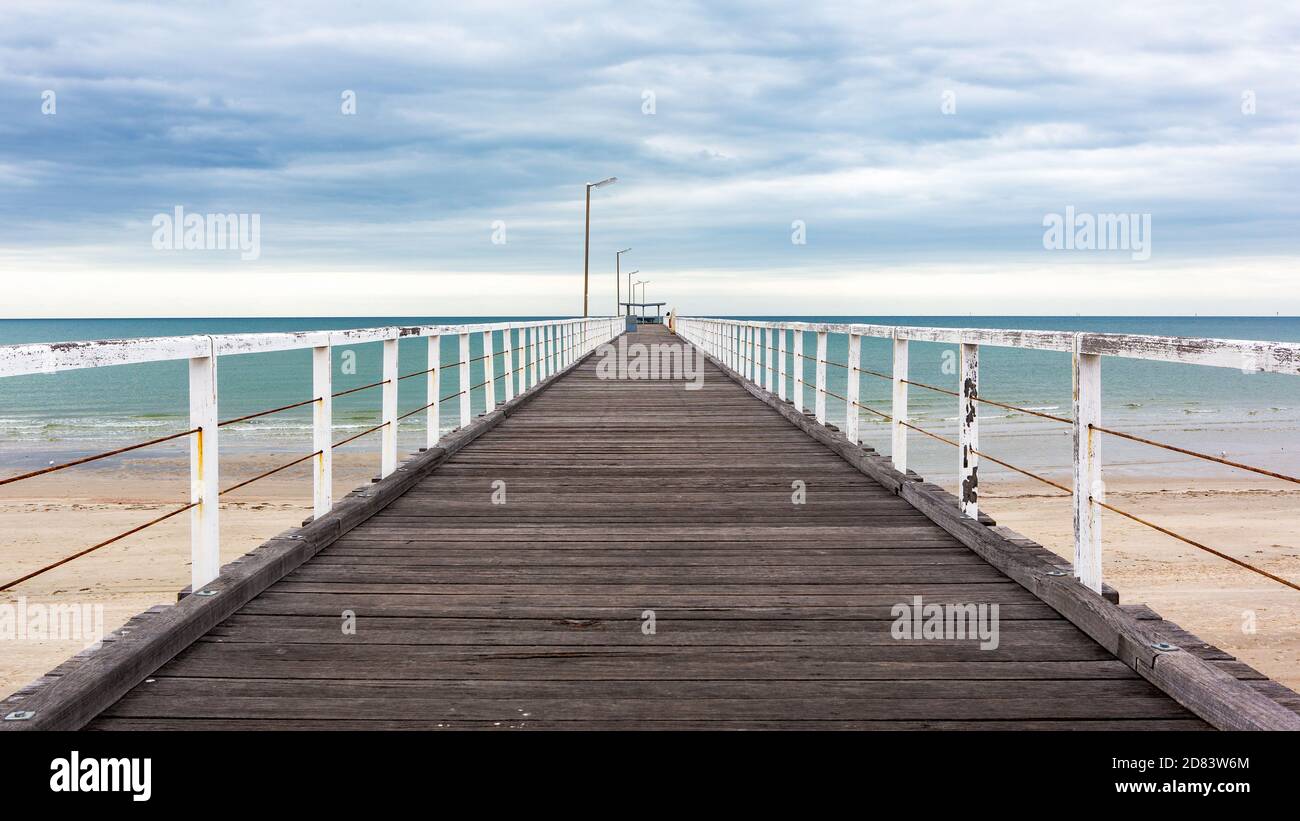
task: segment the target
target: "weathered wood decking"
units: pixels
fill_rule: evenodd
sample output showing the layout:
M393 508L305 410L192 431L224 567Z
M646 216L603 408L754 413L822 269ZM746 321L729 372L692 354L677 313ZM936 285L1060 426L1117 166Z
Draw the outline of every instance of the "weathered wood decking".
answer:
M583 363L378 513L275 583L139 684L89 725L92 729L321 728L1054 728L1193 729L1207 726L1020 585L1007 578L905 501L870 480L708 364L702 390L687 391L680 382L597 380L595 359ZM981 651L978 639L899 641L891 637L891 607L916 596L928 603L998 603L1001 645ZM793 481L806 482L807 504L792 504ZM355 635L342 631L344 610L356 615ZM496 480L504 481L505 504L493 504ZM646 610L654 610L655 633L642 631ZM654 327L638 337L666 341Z

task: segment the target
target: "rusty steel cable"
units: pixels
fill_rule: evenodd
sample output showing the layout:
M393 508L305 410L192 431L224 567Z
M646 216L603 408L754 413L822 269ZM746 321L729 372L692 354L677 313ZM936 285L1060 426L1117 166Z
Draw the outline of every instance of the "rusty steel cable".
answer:
M434 402L430 402L423 406L408 412L397 417L397 421L400 421L409 417L413 416L421 411L426 410L441 402L443 400L435 400Z
M19 584L108 545L162 522L197 506L198 502L192 502L188 504L101 542L0 586L0 592L6 591Z
M1289 482L1300 483L1300 478L1283 474L1194 451L1176 446L1147 439L1131 434L1095 425L1089 424L1088 427L1103 433L1195 457Z
M1090 500L1102 507L1124 517L1158 531L1175 539L1224 559L1232 563L1266 577L1293 589L1300 590L1300 584L1281 577L1250 564L1149 521L1090 496Z
M1 585L0 592L6 591L24 582L199 506L200 502L191 502L112 537ZM201 432L201 427L124 447L24 474L0 480L0 485L12 483L177 439ZM318 450L219 491L219 497L319 456L323 451ZM219 427L311 404L320 399L311 399L217 423ZM331 448L339 447L389 425L388 421L332 444ZM332 398L385 384L391 380L382 381L332 394ZM397 418L402 419L426 409L435 403L431 403ZM441 402L465 392L463 390L437 401ZM486 381L469 387L469 390L486 385ZM556 353L566 351L571 346L563 346ZM407 377L435 370L431 368ZM538 363L544 356L533 361ZM528 363L522 367L527 367L534 363ZM451 363L457 366L462 362Z
M868 406L835 393L828 389L824 389L824 393L851 404L855 406L892 421L891 416Z
M231 492L251 484L259 480L275 474L313 458L322 454L324 452L319 450L280 466L220 491L218 495L223 496Z
M222 427L276 413L312 404L321 400L318 398L311 399L279 407L250 414L240 417L224 421L218 422L218 427Z
M1293 589L1300 590L1300 584L1296 583L1210 547L1094 497L1090 495L1089 500L1101 507L1159 532L1177 540L1221 558ZM973 449L971 453L1058 489L1073 497L1073 490L1063 485ZM905 422L899 422L904 426L950 445L959 446L957 442Z
M337 392L331 394L331 398L336 398L383 385L387 384L390 380L385 379L380 381Z
M331 449L340 447L362 437L387 426L390 423L386 421L382 423L352 436L344 439L331 445Z
M68 468L96 461L191 435L200 432L200 428L194 428L189 430L93 455L11 477L0 479L0 486L59 471Z

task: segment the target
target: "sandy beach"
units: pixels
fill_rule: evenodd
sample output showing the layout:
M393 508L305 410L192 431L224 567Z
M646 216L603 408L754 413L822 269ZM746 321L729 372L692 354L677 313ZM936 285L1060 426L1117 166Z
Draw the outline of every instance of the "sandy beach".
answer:
M1106 580L1120 591L1123 603L1142 603L1292 688L1300 688L1300 598L1294 591L1108 512L1104 518ZM9 580L185 503L188 481L187 466L179 459L69 471L0 490L0 577ZM1300 546L1293 521L1300 493L1287 483L1265 480L1146 479L1109 481L1108 501L1285 577L1300 578ZM63 566L0 596L0 602L99 604L104 608L104 629L111 630L151 605L174 602L177 592L189 583L189 522L183 515ZM222 507L223 561L231 560L310 515L310 477L305 464L236 492ZM1040 486L994 479L983 483L983 508L1000 522L1066 556L1072 555L1070 502ZM81 649L81 642L22 640L0 645L0 695L8 694ZM368 482L376 470L374 454L358 452L336 455L336 495ZM289 453L223 457L222 475L250 476L294 457Z

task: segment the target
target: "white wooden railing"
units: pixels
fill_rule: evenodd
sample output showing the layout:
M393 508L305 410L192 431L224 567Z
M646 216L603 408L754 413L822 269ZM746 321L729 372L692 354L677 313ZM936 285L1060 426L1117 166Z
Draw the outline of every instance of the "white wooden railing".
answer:
M470 424L472 391L481 390L486 411L498 406L497 383L504 379L504 402L524 393L622 331L622 317L595 317L558 320L440 326L395 326L347 330L186 336L0 346L0 377L169 360L189 360L189 432L160 440L190 436L191 503L177 512L189 509L191 521L192 587L196 592L220 573L219 474L218 432L221 425L309 404L313 407L313 454L297 461L315 461L313 507L316 518L332 509L332 449L376 430L380 431L380 476L385 477L396 471L399 420L425 410L428 448L436 447L440 436L440 404L459 397L459 426ZM312 399L220 423L217 365L220 356L306 349L314 351ZM332 386L332 351L335 346L382 342L382 381L336 394ZM340 442L333 442L332 397L369 388L381 388L381 424ZM428 369L399 376L399 340L413 337L427 338ZM398 417L398 380L426 375L427 405ZM471 335L482 334L485 381L470 386ZM446 396L438 396L442 368L457 367L459 392ZM17 477L0 477L4 484L124 452L128 447ZM440 363L440 339L448 335L459 339L459 361ZM502 350L494 350L494 333L502 333ZM504 375L495 376L497 357L503 359ZM515 353L522 353L520 366L515 365Z
M814 418L826 425L827 364L848 370L845 404L844 434L849 441L860 444L860 408L887 418L891 426L891 458L894 469L907 473L908 430L918 431L958 447L959 504L965 516L978 517L977 465L982 457L1056 487L1072 496L1074 527L1074 575L1089 588L1102 592L1101 510L1105 508L1152 527L1157 526L1105 502L1099 439L1103 432L1287 481L1300 482L1298 478L1153 441L1101 427L1101 360L1107 356L1300 375L1300 342L1271 342L1058 331L979 329L741 320L676 316L675 331L744 379L786 400L788 380L793 387L794 409L803 411L805 383L814 389ZM1073 486L1066 487L979 452L979 404L992 401L979 396L979 347L999 346L1071 353L1073 366L1073 418L1065 419L1021 408L1012 408L1074 426ZM908 370L908 345L911 340L959 345L958 385L950 393L957 401L958 439L954 442L911 424L908 408ZM892 380L892 404L888 414L859 403L859 373ZM862 337L892 339L892 368L889 374L862 368ZM1157 530L1295 588L1295 584L1161 527ZM847 363L827 361L828 335L841 334L848 336ZM815 357L804 353L805 333L816 334ZM806 382L805 359L814 364L812 380ZM787 358L792 363L793 374L787 374ZM792 356L787 355L788 341L792 341Z

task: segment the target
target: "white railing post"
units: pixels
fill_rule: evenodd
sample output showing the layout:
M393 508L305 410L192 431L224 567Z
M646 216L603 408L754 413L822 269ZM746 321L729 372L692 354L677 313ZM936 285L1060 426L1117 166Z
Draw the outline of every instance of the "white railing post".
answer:
M508 324L503 331L503 337L505 380L504 387L506 402L512 401L515 395L515 381L512 330Z
M752 325L747 325L747 350L748 360L745 373L751 383L758 383L759 379L757 359L756 354L755 334L756 328Z
M860 441L859 435L860 419L858 404L860 395L860 385L859 372L861 361L862 335L850 333L848 337L846 400L846 410L845 433L847 439L857 445Z
M779 399L784 400L787 398L787 392L786 381L787 377L786 356L786 329L783 327L778 330L778 375L779 379L778 390Z
M328 345L313 348L313 430L313 448L316 453L313 480L313 518L318 519L325 515L332 507L332 348Z
M960 374L958 419L959 429L959 495L962 512L970 518L978 518L978 417L977 410L979 345L962 343L960 347Z
M460 405L460 426L464 427L470 424L471 418L470 361L470 333L462 332L459 336L459 386L461 390L459 395Z
M483 343L485 394L485 413L491 413L496 407L495 395L495 360L493 331L489 329L482 333Z
M191 500L196 506L191 509L191 589L195 592L217 577L220 571L218 427L217 362L214 346L209 339L209 355L189 359L190 427L199 430L190 436Z
M525 330L526 336L524 374L524 385L526 390L538 382L538 364L536 360L536 326L531 326Z
M545 326L545 341L546 351L545 355L543 377L548 379L554 372L554 326L549 324Z
M905 423L909 421L908 408L908 385L906 381L908 377L908 340L898 338L895 329L892 350L891 458L894 468L901 473L907 473L907 457L908 429Z
M1074 446L1073 469L1073 525L1075 541L1074 572L1081 583L1098 593L1102 590L1101 502L1104 498L1104 488L1101 477L1100 436L1092 427L1101 423L1101 355L1080 353L1080 344L1083 334L1075 334L1073 348L1073 432Z
M815 418L819 423L824 425L826 421L826 366L828 333L824 331L818 331L816 340L815 401Z
M426 410L426 447L431 449L437 446L440 436L440 378L441 367L440 336L434 335L429 337L427 343L429 371L426 375L426 402L428 406Z
M731 340L733 352L732 356L733 360L732 368L735 373L743 377L743 340L744 326L738 323L732 326Z
M398 384L398 358L399 338L383 340L383 375L384 383L382 387L382 420L385 424L381 432L381 478L389 475L397 469L397 430Z
M773 360L774 339L772 338L773 330L769 328L765 328L763 332L764 348L764 355L763 357L766 370L766 389L769 393L773 391L774 387L775 371Z
M794 393L793 400L795 411L803 412L804 405L804 383L803 379L804 367L804 331L796 326L793 332L793 358L794 370L793 389Z

